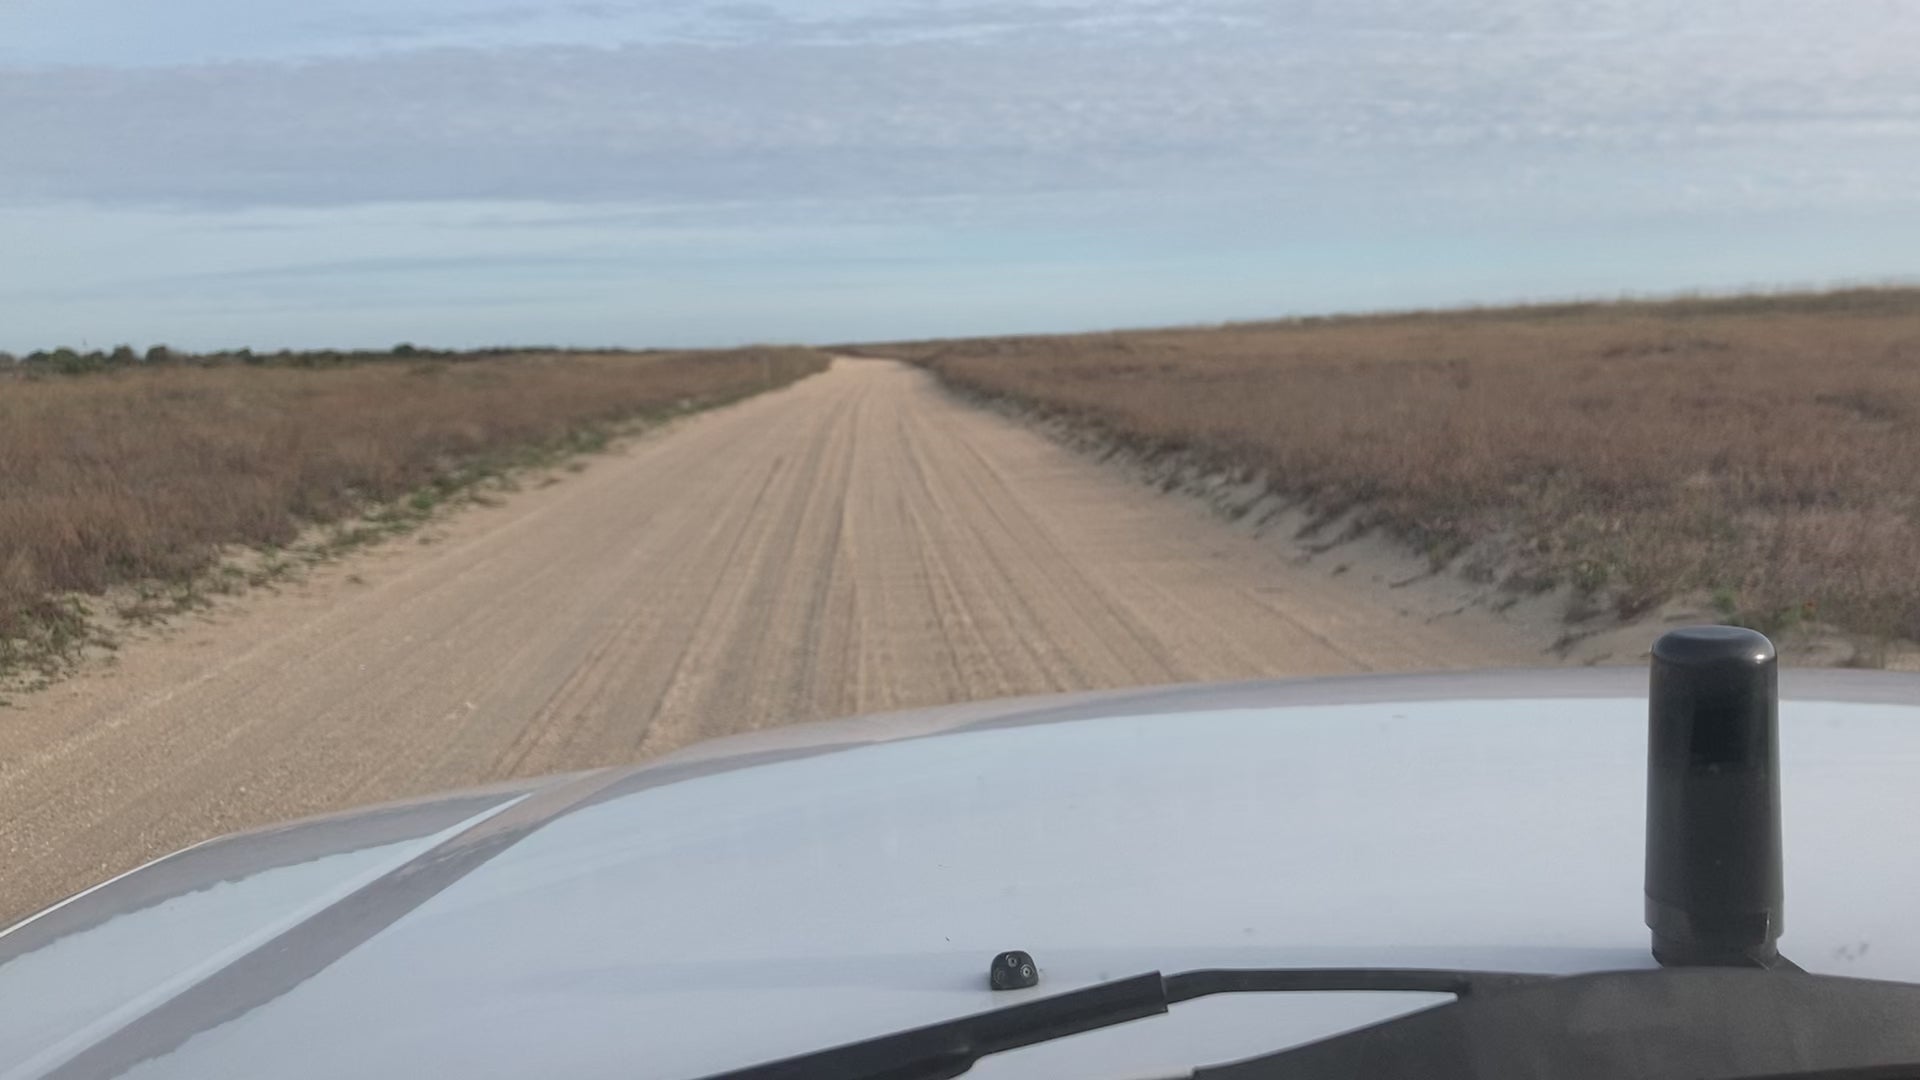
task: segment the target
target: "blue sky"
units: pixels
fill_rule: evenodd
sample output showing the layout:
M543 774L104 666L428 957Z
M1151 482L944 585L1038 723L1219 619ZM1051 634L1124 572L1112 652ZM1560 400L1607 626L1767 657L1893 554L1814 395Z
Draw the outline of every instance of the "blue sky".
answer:
M1920 7L1903 0L1702 0L1542 0L813 0L505 2L498 0L8 0L0 20L0 349L164 342L180 347L531 343L665 345L1059 330L1507 300L1910 279L1920 263Z

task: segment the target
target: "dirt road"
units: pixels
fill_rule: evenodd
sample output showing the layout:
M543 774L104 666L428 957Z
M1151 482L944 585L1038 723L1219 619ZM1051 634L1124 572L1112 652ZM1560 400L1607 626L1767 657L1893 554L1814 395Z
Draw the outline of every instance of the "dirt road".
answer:
M840 361L831 372L640 439L558 483L465 513L438 529L436 543L391 542L276 595L256 595L124 650L115 665L0 708L0 924L163 852L220 832L311 813L511 776L629 761L714 735L800 720L1022 693L1270 675L1542 662L1538 637L1474 612L1437 622L1401 613L1408 596L1293 562L1272 545L994 414L951 400L919 371L883 361Z

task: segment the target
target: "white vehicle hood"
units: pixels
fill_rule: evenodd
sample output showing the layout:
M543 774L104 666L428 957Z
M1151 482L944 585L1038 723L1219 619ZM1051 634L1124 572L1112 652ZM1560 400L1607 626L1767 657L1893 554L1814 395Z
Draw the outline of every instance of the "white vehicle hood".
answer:
M701 1076L1143 972L1226 966L1396 966L1563 973L1652 967L1642 909L1646 732L1644 672L1620 670L1384 677L1239 684L996 703L784 729L704 745L640 768L577 775L269 830L200 845L84 894L0 935L0 1077ZM1870 672L1782 672L1781 741L1787 910L1781 951L1809 971L1920 981L1920 942L1910 903L1920 892L1920 679ZM1161 1076L1295 1045L1446 1000L1425 994L1289 994L1202 999L1157 1017L982 1060L970 1076ZM985 986L989 958L1005 948L1031 951L1043 973L1036 989L994 993Z

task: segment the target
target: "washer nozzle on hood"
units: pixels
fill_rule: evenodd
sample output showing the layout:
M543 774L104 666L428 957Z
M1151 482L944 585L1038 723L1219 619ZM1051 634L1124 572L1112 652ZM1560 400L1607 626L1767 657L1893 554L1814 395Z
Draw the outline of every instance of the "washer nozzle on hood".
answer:
M1777 661L1774 646L1763 634L1737 627L1707 626L1675 630L1662 636L1652 650L1649 711L1645 916L1652 933L1653 955L1664 966L1776 966L1783 913L1783 886L1778 751Z

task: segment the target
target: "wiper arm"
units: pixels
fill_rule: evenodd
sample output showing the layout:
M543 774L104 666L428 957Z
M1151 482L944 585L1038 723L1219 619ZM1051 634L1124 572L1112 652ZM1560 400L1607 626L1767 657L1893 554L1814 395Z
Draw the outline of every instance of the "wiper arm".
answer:
M1613 1080L1619 1076L1767 1078L1771 1080L1882 1080L1920 1076L1920 985L1809 974L1793 968L1669 968L1564 976L1411 969L1224 969L1138 976L721 1075L744 1080L827 1076L869 1080L931 1080L961 1075L983 1056L1166 1012L1170 1004L1215 994L1247 992L1403 991L1450 993L1457 1001L1267 1055L1193 1069L1195 1080L1460 1080L1521 1076L1574 1080Z
M1513 988L1550 977L1507 973L1419 969L1329 968L1325 969L1207 969L1165 976L1152 972L1019 1004L720 1074L708 1080L778 1080L829 1076L860 1080L942 1080L965 1073L981 1057L1167 1012L1170 1005L1215 994L1258 992L1337 992L1350 991L1447 993L1459 997Z

